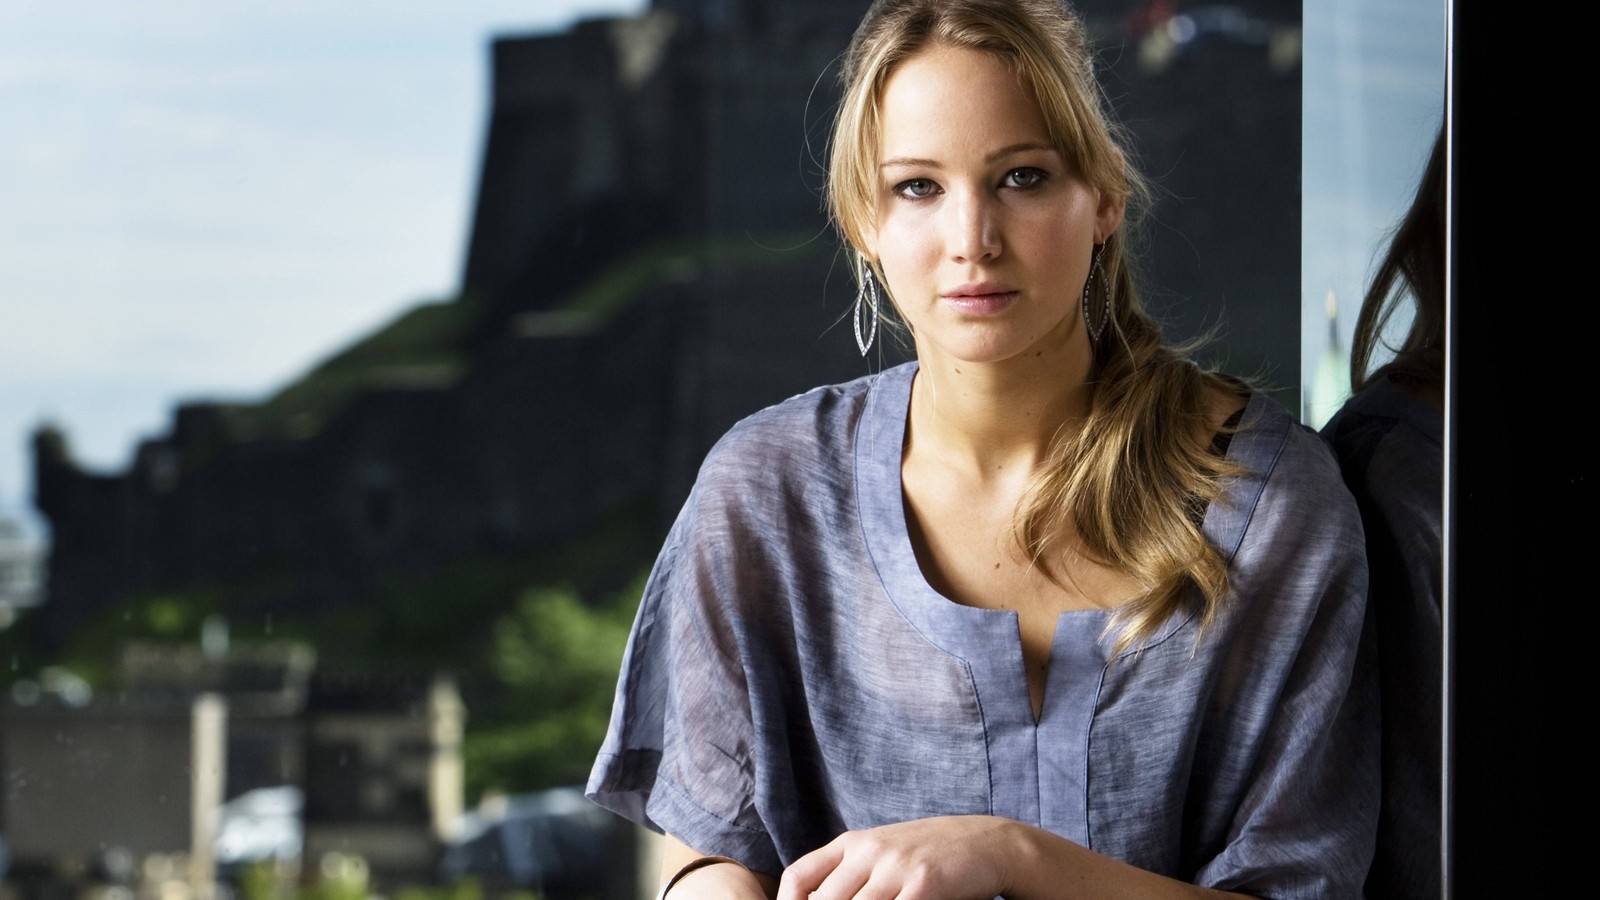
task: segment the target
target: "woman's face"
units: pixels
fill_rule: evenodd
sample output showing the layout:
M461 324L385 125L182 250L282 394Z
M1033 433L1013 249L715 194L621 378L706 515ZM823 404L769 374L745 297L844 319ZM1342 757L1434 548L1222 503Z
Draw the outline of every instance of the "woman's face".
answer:
M1095 243L1103 241L1120 223L1122 207L1079 179L1049 142L1045 122L1031 95L1003 61L973 50L936 47L919 52L903 62L887 81L882 100L875 229L867 235L867 254L878 259L898 310L912 328L921 362L998 362L1025 355L1089 352L1079 304Z

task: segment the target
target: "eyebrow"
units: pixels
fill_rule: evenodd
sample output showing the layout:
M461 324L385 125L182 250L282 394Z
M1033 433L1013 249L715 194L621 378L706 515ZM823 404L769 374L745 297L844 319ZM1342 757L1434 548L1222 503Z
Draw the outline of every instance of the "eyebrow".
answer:
M1017 153L1042 150L1055 153L1055 147L1047 143L1034 141L1013 144L995 150L984 156L984 162L989 163ZM932 159L909 157L895 157L882 161L879 165L880 169L895 167L916 167L939 168L940 164Z

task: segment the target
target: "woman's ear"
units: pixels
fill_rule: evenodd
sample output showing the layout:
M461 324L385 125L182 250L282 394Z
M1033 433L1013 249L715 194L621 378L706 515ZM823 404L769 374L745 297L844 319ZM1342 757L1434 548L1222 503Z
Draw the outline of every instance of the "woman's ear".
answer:
M1114 196L1101 190L1097 209L1095 231L1096 236L1095 243L1104 243L1120 226L1123 220L1126 206L1126 197Z
M879 258L877 251L877 236L876 229L870 229L861 233L860 246L856 248L858 255L865 260L875 260Z
M1096 243L1104 243L1122 224L1126 208L1127 197L1126 190L1115 196L1103 189L1097 189L1098 201L1096 220ZM1122 178L1126 163L1123 155L1119 150L1115 152L1115 163L1118 173L1118 183L1125 183Z

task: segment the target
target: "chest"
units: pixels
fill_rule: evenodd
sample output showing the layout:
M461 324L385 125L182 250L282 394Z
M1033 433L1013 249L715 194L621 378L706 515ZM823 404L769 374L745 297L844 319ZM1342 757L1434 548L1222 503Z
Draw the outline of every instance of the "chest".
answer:
M906 524L921 573L930 586L949 601L976 608L1014 611L1017 615L1025 672L1035 716L1040 714L1049 677L1052 647L1059 618L1063 612L1112 608L1135 594L1135 583L1074 551L1069 541L1045 558L1032 559L1013 529L1019 490L964 490L910 476L904 483Z

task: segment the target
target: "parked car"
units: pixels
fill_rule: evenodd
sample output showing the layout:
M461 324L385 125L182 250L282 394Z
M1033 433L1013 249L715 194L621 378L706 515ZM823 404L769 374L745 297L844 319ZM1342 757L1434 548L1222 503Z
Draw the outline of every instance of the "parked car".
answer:
M243 867L256 862L298 860L302 853L303 839L302 811L303 794L300 788L288 784L251 790L225 802L222 807L214 850L219 873L231 878Z
M631 898L637 895L636 827L587 800L581 787L562 787L535 793L499 796L462 815L439 863L439 879L447 884L472 878L488 890L525 889L537 891L550 900L569 898Z

